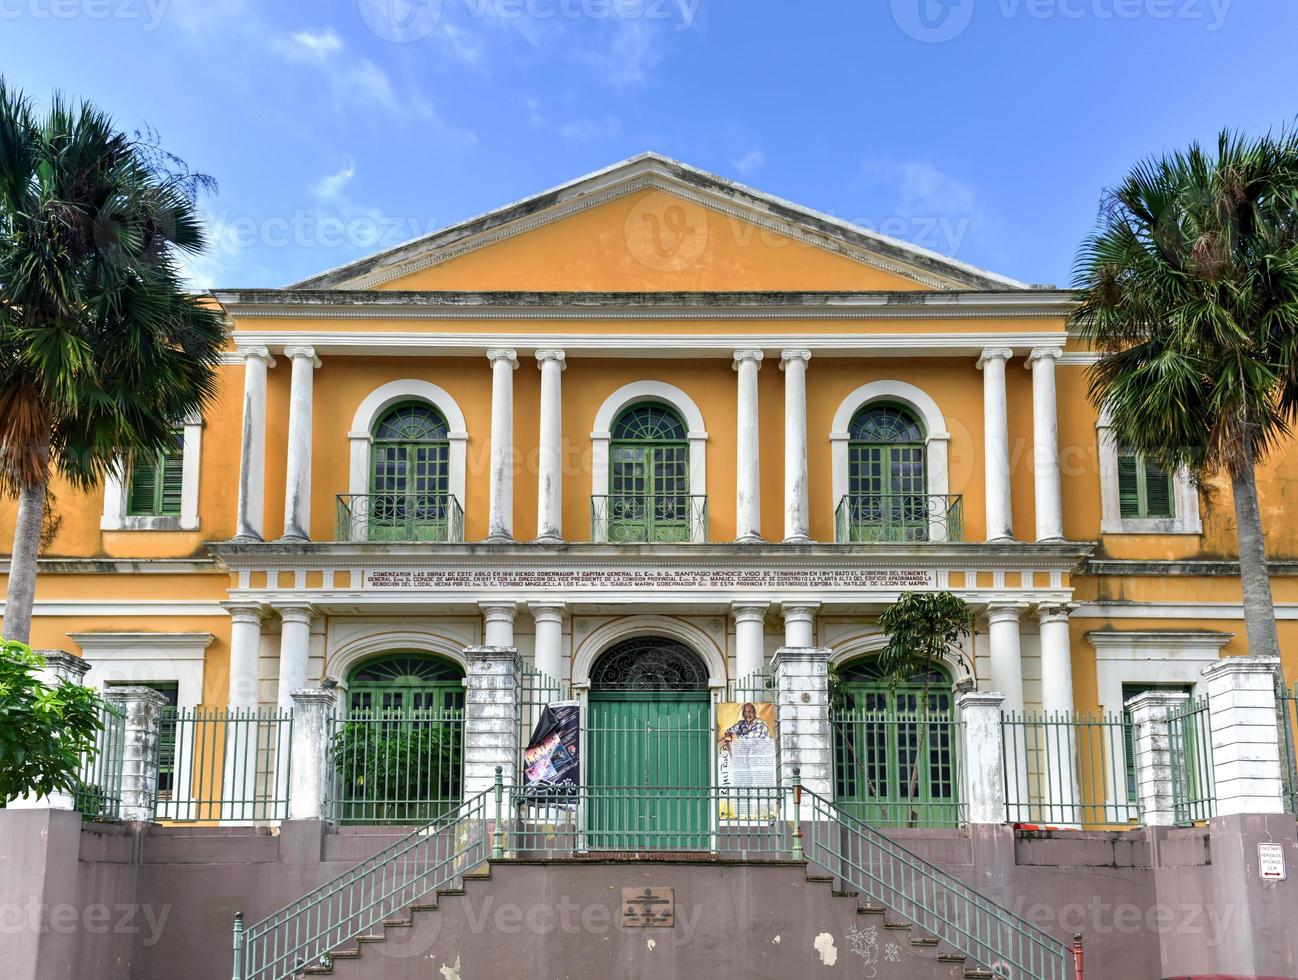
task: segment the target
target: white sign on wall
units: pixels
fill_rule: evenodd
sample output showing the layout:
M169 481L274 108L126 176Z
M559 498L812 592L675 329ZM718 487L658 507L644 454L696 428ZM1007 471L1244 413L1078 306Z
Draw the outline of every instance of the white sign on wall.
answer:
M1259 877L1264 881L1284 881L1287 877L1283 845L1275 843L1258 843Z
M806 589L825 590L885 590L934 589L936 582L935 572L921 569L663 569L382 569L365 571L364 584L365 589L400 590L561 589L567 591L593 590L664 589L713 590L753 589L774 590Z

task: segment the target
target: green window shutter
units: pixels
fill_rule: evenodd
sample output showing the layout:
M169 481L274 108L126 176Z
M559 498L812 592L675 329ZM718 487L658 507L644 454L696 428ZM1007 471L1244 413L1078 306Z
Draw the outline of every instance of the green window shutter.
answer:
M156 513L156 502L158 490L158 458L152 455L134 455L131 462L127 512L131 515L151 515Z
M1126 518L1133 518L1141 516L1140 471L1137 454L1128 450L1119 450L1117 459L1118 469L1120 516Z
M1144 516L1153 517L1174 517L1174 504L1172 476L1152 461L1145 460L1145 503Z
M162 455L160 462L159 515L179 516L181 512L181 504L183 481L183 445L176 448Z

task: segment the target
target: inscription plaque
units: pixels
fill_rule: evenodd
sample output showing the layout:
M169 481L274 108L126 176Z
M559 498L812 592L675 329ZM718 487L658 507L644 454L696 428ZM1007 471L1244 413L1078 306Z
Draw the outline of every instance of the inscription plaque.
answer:
M378 590L419 590L544 589L581 590L622 589L667 590L767 589L866 590L926 589L935 587L935 573L922 569L679 569L474 569L372 569L364 573L364 588Z
M674 888L655 888L623 887L622 892L622 923L624 927L663 927L670 928L674 926Z

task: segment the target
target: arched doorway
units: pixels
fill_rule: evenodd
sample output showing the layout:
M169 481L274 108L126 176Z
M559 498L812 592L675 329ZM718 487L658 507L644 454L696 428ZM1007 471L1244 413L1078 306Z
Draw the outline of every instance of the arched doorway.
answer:
M702 849L708 845L708 796L710 789L711 708L707 668L699 656L679 641L658 637L637 637L612 646L597 659L592 670L587 731L589 847L594 850Z
M375 657L358 664L348 675L348 710L333 734L331 749L336 771L335 819L349 823L424 822L453 811L462 798L465 694L463 671L457 663L431 654L396 652Z
M883 674L876 657L855 661L840 669L831 715L835 764L835 796L840 807L867 823L890 826L953 827L959 824L959 790L958 739L950 674L940 668L900 681Z
M447 540L453 507L449 491L449 439L447 421L435 407L421 402L405 402L392 407L378 420L373 432L370 473L369 537L373 540Z

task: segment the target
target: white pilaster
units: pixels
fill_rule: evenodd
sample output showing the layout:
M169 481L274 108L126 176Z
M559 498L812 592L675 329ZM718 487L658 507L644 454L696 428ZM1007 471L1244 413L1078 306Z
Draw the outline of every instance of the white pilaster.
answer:
M538 350L535 354L541 374L539 434L537 537L538 541L555 542L562 541L563 463L562 433L562 373L566 367L563 350Z
M39 678L46 687L55 688L64 682L80 685L91 666L85 659L57 649L41 649L34 651L45 659L45 667L39 671ZM56 791L46 796L40 797L30 794L10 800L5 806L11 809L50 809L71 810L75 808L75 799L71 793Z
M291 385L287 448L286 485L283 540L310 540L310 531L312 449L313 427L313 372L322 365L311 346L291 346L284 349L284 355L291 359Z
M550 678L557 680L562 677L562 632L565 607L563 603L530 603L529 607L533 616L535 627L535 652L534 657L536 669Z
M794 784L794 770L799 768L801 784L809 790L828 799L833 791L832 754L832 738L829 715L828 676L829 649L825 648L802 648L780 647L771 661L776 685L780 745L779 760L781 785L788 788Z
M785 638L784 645L788 647L813 647L815 643L815 617L820 603L782 604L781 611L785 629Z
M963 761L968 789L967 818L969 824L1002 824L1006 822L1006 807L1001 715L1003 696L998 693L964 692L957 697L958 711L963 722L962 729L964 738Z
M330 760L330 722L336 703L334 692L320 689L303 689L290 692L293 709L293 736L290 748L291 766L288 818L294 820L325 820L326 799L333 770Z
M760 496L760 457L758 373L764 354L759 350L736 350L733 356L733 367L738 375L738 406L736 450L737 454L736 541L740 543L761 543Z
M310 643L310 627L314 610L309 606L291 606L276 608L282 620L279 664L278 693L278 704L281 709L291 710L293 706L292 692L306 688Z
M1069 624L1070 607L1066 606L1041 607L1037 614L1039 625L1042 693L1042 708L1048 717L1070 719L1075 715ZM1072 728L1064 725L1045 725L1047 778L1045 821L1056 826L1077 825L1079 815L1076 810L1079 799L1075 742Z
M1020 609L1013 605L992 604L988 607L987 618L989 625L990 665L990 681L992 689L1003 696L1002 706L1004 711L1021 714L1024 708L1020 629ZM1025 746L1019 745L1016 749L1016 758L1012 760L1015 779L1008 781L1006 792L1007 803L1014 807L1027 803L1029 798Z
M1013 355L1011 348L986 348L976 364L984 375L984 453L986 496L986 540L993 541L1013 539L1012 522L1006 383L1006 364Z
M1058 540L1063 538L1055 364L1062 353L1062 348L1052 347L1033 348L1025 365L1032 373L1034 452L1034 470L1036 537L1038 541Z
M492 402L488 541L505 542L513 540L513 373L518 368L516 351L512 349L489 349L486 355L492 367Z
M255 709L258 704L258 669L263 611L258 603L226 603L225 607L231 617L231 628L227 707L232 710Z
M517 610L516 603L481 603L480 608L484 617L483 646L490 647L514 647L514 624Z
M758 672L763 666L765 649L764 628L767 605L763 603L735 603L732 607L735 622L736 644L736 677L742 680Z
M806 372L811 353L807 350L786 350L781 353L781 369L785 375L784 539L786 543L804 543L810 541L809 526L806 394Z
M1172 826L1175 822L1173 800L1173 778L1168 716L1169 711L1182 705L1189 697L1184 692L1149 691L1125 702L1132 724L1138 796L1141 810L1141 820L1144 826Z
M105 694L107 702L124 714L120 816L123 821L149 821L153 820L158 772L157 744L160 732L161 714L167 698L149 687L111 687Z
M483 646L467 648L464 768L464 795L466 800L493 787L497 765L502 768L505 785L516 783L516 762L518 754L518 695L520 679L520 660L514 647Z
M1283 677L1279 658L1247 656L1226 658L1202 670L1208 697L1217 808L1216 815L1283 813L1284 809L1284 776L1280 753L1280 737L1275 690L1277 677Z
M245 382L242 425L241 460L237 508L237 540L262 540L264 531L266 409L267 369L276 363L266 347L252 347L242 351L245 361Z

